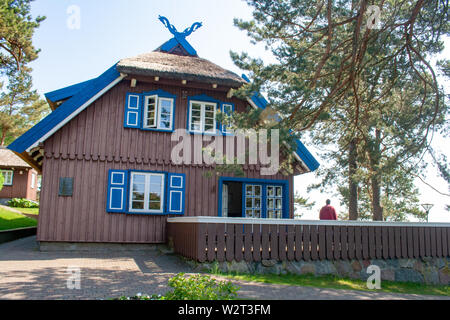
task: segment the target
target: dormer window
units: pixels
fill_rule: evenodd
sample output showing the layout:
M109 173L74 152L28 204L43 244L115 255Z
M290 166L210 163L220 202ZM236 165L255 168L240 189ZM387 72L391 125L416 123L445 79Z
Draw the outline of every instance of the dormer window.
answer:
M156 94L151 96L146 96L144 103L144 116L143 127L148 128L166 130L172 130L173 114L173 110L174 100L171 98L158 97Z
M210 102L206 102L191 100L189 104L189 131L196 133L216 133L216 115L217 103Z
M133 128L146 130L172 132L174 130L175 108L175 102L176 96L160 89L155 91L140 93L127 93L126 100L124 120L124 127L129 128Z

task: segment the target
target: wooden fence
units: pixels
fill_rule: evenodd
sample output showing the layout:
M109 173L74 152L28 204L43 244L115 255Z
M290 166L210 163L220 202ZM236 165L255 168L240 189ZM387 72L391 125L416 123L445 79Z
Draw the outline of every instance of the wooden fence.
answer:
M167 230L168 240L173 246L176 253L200 262L211 261L257 261L273 259L278 261L293 260L352 260L437 257L450 257L450 223L403 223L340 221L317 221L256 219L201 217L168 218Z

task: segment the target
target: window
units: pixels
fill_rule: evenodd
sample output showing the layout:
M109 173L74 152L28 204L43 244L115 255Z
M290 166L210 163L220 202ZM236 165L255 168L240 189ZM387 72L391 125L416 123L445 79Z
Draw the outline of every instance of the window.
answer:
M245 184L245 217L252 218L260 218L261 216L261 206L262 190L262 186L260 185L251 185L247 184L246 186Z
M1 173L3 174L4 178L4 183L2 183L6 186L14 184L13 183L13 170L2 170Z
M171 130L173 121L173 111L174 99L170 98L159 97L158 95L153 95L151 96L146 96L144 103L144 114L143 127L150 129Z
M231 116L234 108L232 104L228 104L224 103L223 105L222 103L222 111L225 115L230 116ZM228 134L232 133L231 130L227 129L230 128L225 125L223 125L222 128L222 132L226 134Z
M35 188L36 180L36 175L33 173L32 172L31 179L31 188Z
M131 212L163 212L164 196L164 174L154 173L135 172L131 172L130 195L130 202L129 207Z
M212 102L190 101L189 112L189 131L199 133L216 133L216 112L217 104Z
M266 202L267 210L267 218L282 218L282 211L283 207L282 206L283 198L282 187L280 186L268 185L266 188L266 198L267 204Z
M185 173L179 173L160 172L146 171L135 171L115 169L108 169L107 203L106 211L112 213L145 214L152 214L163 215L167 214L176 215L183 215L185 211Z

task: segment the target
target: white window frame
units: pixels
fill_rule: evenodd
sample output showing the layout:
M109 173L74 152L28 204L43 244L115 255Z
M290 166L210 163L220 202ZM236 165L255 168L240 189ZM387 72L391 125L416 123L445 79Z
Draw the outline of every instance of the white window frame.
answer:
M169 131L173 130L174 107L174 98L160 97L157 95L149 95L144 97L144 102L143 125L143 129L155 129ZM161 126L161 109L160 105L163 100L171 102L170 123L169 128L165 128ZM148 109L149 105L148 101L152 98L155 99L155 117L153 125L147 125L148 115Z
M261 184L245 184L244 192L245 196L244 203L244 211L245 209L244 215L246 218L261 218L263 210L262 211L263 193L263 185ZM252 199L252 207L247 207L247 201L248 199ZM247 187L251 187L252 191L250 195L247 194ZM255 192L257 186L258 188L259 186L260 191L258 196ZM255 205L256 199L258 199L260 204L257 208ZM251 211L251 215L250 217L247 215L247 211ZM255 217L255 211L259 211L259 217L257 214Z
M130 177L129 192L129 212L142 213L164 213L165 187L165 174L161 173L143 172L136 171L131 173ZM133 209L132 206L133 201L132 198L133 188L134 176L137 175L145 175L144 203L144 209ZM150 194L149 185L150 185L149 181L151 176L159 176L162 178L161 187L161 204L159 210L153 209L149 209L149 198Z
M13 184L13 179L14 171L12 170L1 170L1 174L2 173L4 177L4 181L3 185L6 186L12 186Z
M35 189L33 188L35 188L36 180L36 174L33 172L32 171L31 178L31 188Z
M279 185L267 185L266 188L266 214L267 218L269 215L269 211L273 211L275 213L279 213L279 217L277 218L281 219L283 216L283 187ZM277 188L280 188L282 194L278 196L276 193ZM269 208L269 200L273 200L273 208ZM277 208L276 205L277 200L279 200L281 204L281 208ZM269 188L273 188L274 195L269 195Z
M215 102L202 101L194 100L190 100L189 105L189 115L188 130L189 132L198 133L216 134L217 132L217 124L216 120L217 110L217 103ZM212 105L214 106L213 111L214 109L213 122L213 131L205 131L205 107L208 103L208 105ZM193 130L192 127L192 107L193 103L200 104L201 108L200 109L200 130Z

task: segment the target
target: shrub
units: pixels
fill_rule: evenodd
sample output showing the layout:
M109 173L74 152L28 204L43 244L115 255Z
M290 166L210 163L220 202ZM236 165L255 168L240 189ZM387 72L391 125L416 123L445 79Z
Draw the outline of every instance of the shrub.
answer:
M30 200L18 198L12 198L8 203L8 205L12 207L27 208L39 208L39 203Z
M237 298L237 291L240 289L229 281L217 281L209 276L205 275L194 275L187 277L185 277L184 273L180 273L169 280L168 284L173 290L168 292L165 296L157 295L146 295L138 294L132 297L127 297L123 296L118 299L120 300L232 300Z
M174 289L167 293L164 298L166 300L231 300L237 298L237 291L240 289L229 281L217 281L209 276L205 275L194 275L186 278L182 272L169 280L169 286Z

